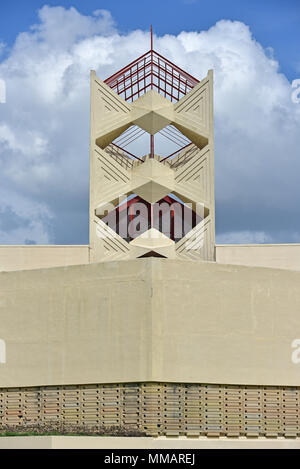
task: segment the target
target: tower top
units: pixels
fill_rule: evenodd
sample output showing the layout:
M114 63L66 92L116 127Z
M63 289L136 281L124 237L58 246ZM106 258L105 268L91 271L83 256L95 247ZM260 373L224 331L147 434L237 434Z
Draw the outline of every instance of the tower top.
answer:
M151 37L150 50L105 80L104 82L127 102L131 102L138 98L149 90L154 89L173 102L177 102L198 84L199 80L194 77L154 50L153 45L153 29L151 24Z
M214 260L214 188L213 101L213 77L211 72L201 82L156 51L153 46L153 29L151 25L150 32L150 50L102 82L94 72L91 76L91 154L90 231L91 235L90 250L92 262L131 259L145 257L179 258L197 260Z

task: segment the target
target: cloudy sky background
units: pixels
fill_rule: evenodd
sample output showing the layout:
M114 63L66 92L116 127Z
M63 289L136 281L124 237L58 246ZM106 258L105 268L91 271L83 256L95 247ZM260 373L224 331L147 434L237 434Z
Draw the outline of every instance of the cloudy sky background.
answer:
M95 69L99 77L104 79L149 49L149 32L137 27L124 31L109 10L97 10L92 13L80 12L74 8L43 6L36 14L34 22L6 43L4 37L0 50L0 78L5 80L7 88L7 104L0 104L0 244L88 244L89 125L89 69ZM300 55L298 62L294 57L282 67L275 48L259 42L246 22L220 19L206 29L182 27L181 32L155 35L155 49L198 78L203 78L211 67L215 72L215 110L217 243L279 243L300 242L300 105L292 101L291 81L300 77ZM193 4L192 0L181 0L186 7ZM298 11L298 25L300 18L300 5Z

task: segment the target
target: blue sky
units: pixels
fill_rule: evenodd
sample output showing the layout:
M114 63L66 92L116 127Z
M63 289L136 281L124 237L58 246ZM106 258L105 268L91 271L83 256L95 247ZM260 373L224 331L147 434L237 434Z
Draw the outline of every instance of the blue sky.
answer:
M149 48L149 26L153 23L155 34L155 49L199 79L204 77L210 67L215 71L216 217L217 239L218 243L300 243L300 192L299 185L300 163L300 104L292 100L292 81L300 78L300 0L226 1L169 0L148 2L129 1L67 1L14 0L0 3L0 78L7 85L7 103L0 105L0 244L88 244L89 138L89 71L94 68L100 78L105 79Z
M207 29L221 19L239 20L249 25L256 39L265 47L270 47L274 49L275 57L280 63L282 71L292 80L299 74L300 15L300 0L211 0L207 2L199 0L154 0L147 2L136 0L87 0L83 1L73 0L68 1L18 0L13 0L9 2L1 2L0 11L0 39L9 45L13 44L17 34L27 29L36 22L37 10L44 5L69 7L74 6L82 13L88 15L99 8L109 10L116 21L119 31L124 33L139 28L146 30L152 22L158 35L169 34L177 35L180 31L196 31Z

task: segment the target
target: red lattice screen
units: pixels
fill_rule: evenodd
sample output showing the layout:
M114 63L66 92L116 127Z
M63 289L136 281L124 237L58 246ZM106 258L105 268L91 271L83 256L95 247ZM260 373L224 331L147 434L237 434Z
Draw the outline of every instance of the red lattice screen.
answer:
M158 91L159 93L173 102L177 102L197 85L200 81L161 55L157 52L153 50L153 43L152 26L151 28L151 49L147 52L113 75L105 80L105 83L126 101L131 102L138 98L151 89ZM139 159L139 157L124 149L133 141L140 138L145 132L135 126L127 131L118 139L114 143L119 149L124 150L129 157ZM191 143L181 135L180 139L180 132L170 126L163 131L159 133L178 147L176 151L172 150L170 155L165 158L166 159L176 154ZM154 156L154 136L150 137L150 154ZM177 141L182 141L179 145Z
M190 91L199 81L195 78L162 56L154 50L150 50L121 70L104 81L109 86L119 95L125 100L131 102L139 97L144 93L150 89L155 89L165 97L170 99L171 101L176 102Z

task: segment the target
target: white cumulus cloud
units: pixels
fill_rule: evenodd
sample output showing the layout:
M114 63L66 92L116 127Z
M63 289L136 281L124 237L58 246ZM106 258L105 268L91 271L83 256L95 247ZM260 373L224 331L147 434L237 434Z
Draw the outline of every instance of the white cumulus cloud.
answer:
M149 33L139 30L121 34L109 12L100 10L89 16L82 15L77 10L45 6L40 10L37 24L18 36L8 55L0 61L0 78L6 80L7 104L0 104L0 217L5 222L9 212L15 214L21 228L14 227L9 236L4 224L0 228L0 243L27 241L65 243L88 243L89 107L89 70L95 69L100 78L104 79L149 49ZM297 241L300 230L299 192L298 175L300 171L300 107L291 100L292 88L275 59L277 51L264 50L252 35L249 27L241 22L222 20L206 31L182 32L177 36L167 35L155 38L155 49L198 78L203 78L211 67L215 72L215 116L217 221L218 239L237 242L282 242Z

